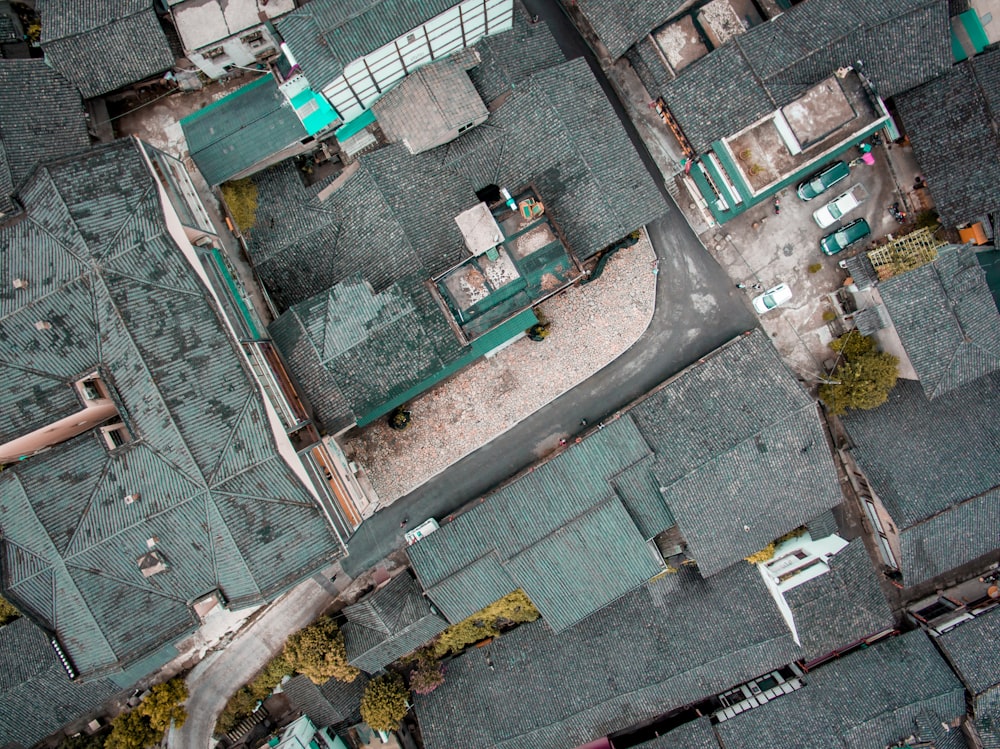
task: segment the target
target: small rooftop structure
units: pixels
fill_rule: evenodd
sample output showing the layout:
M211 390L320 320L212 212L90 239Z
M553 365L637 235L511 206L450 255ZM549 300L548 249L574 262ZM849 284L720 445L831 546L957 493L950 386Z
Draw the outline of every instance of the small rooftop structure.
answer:
M395 577L384 586L352 605L344 608L343 613L347 620L342 629L349 663L370 674L378 673L388 665L427 642L445 629L449 624L433 611L413 579L407 572Z
M404 78L402 82L375 102L372 107L379 124L388 140L403 142L413 155L452 141L460 134L486 121L488 114L487 108L470 80L466 71L452 56L442 61L426 65ZM478 64L478 58L473 58L472 65Z
M93 98L163 73L174 65L174 57L156 13L154 0L112 0L82 8L77 0L46 0L40 5L41 23L41 44L47 62L73 83L85 98Z
M927 397L935 398L982 376L1000 369L1000 314L975 253L969 246L951 246L939 248L937 260L883 281L879 287L881 296Z
M984 215L1000 213L1000 144L996 135L1000 127L1000 51L994 49L957 64L939 77L899 95L895 100L902 123L910 137L914 154L926 178L936 208L945 222L956 227L977 220Z
M196 51L219 43L241 32L260 26L262 18L274 19L295 9L295 0L245 0L241 2L227 2L223 0L169 0L170 12L185 50Z
M455 218L463 237L466 247L472 255L477 256L499 245L503 239L503 235L490 208L484 201L458 214Z

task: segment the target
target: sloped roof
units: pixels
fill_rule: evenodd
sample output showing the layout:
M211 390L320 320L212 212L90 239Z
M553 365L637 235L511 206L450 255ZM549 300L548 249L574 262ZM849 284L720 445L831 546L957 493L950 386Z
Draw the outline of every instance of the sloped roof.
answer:
M415 695L415 706L427 749L461 746L488 746L497 749L570 749L720 692L803 657L803 650L795 645L755 566L740 562L706 580L687 567L646 584L562 632L550 633L541 621L521 626L497 638L487 647L473 649L449 662L446 682L428 696ZM846 588L840 611L854 606L854 588ZM932 679L948 667L940 661L927 672ZM941 685L958 683L944 676ZM928 655L919 650L920 664ZM808 626L827 626L812 620Z
M343 71L345 65L379 48L455 5L454 0L314 0L276 22L276 27L315 90L322 89L335 80Z
M181 125L192 157L209 185L220 184L277 152L307 137L304 126L278 87L273 75L269 73L238 89L224 98L181 120Z
M404 141L411 152L418 153L433 147L465 125L486 118L488 113L486 107L463 67L450 57L444 60L426 65L409 75L397 86L371 105L381 128L390 141Z
M911 139L914 154L926 178L938 212L948 225L960 225L1000 210L1000 92L1000 51L992 50L957 64L938 78L898 95L895 101L902 123Z
M36 164L84 150L90 144L82 101L78 91L62 76L40 60L0 60L0 212L10 213L15 209L10 197L17 186L25 179Z
M427 642L449 626L446 621L433 612L413 578L405 573L394 577L388 584L353 605L344 608L343 613L348 620L342 628L348 660L354 666L373 674Z
M339 730L352 726L361 721L359 706L368 678L362 673L351 682L345 683L332 678L318 687L305 675L295 676L282 684L282 689L293 709L302 711L319 727L330 727Z
M114 684L104 679L97 679L81 684L70 680L44 632L26 618L22 617L0 627L0 704L4 705L0 713L0 747L12 744L29 747L57 730L63 725L98 707L119 690Z
M893 614L881 589L874 567L861 539L855 539L829 561L829 572L783 593L785 600L792 612L806 661L824 656L857 640L894 628ZM820 537L818 533L813 532L814 539Z
M631 410L631 415L657 456L654 469L665 501L703 575L708 576L765 547L769 542L843 501L817 407L786 368L765 335L756 329L752 334L738 338L684 372Z
M733 41L690 64L665 86L656 83L667 79L662 72L645 75L652 95L660 94L697 152L706 152L715 141L736 132L792 101L839 68L863 61L862 69L881 97L887 98L918 85L950 69L952 61L947 0L909 0L891 3L855 3L842 0L809 0L736 37ZM661 64L656 54L642 56L647 70ZM647 38L641 45L655 44Z
M96 97L164 72L174 65L174 56L155 12L153 0L110 0L100 3L80 3L76 0L45 0L40 6L42 34L41 43L47 61L75 85L85 98Z
M1000 638L1000 607L990 611L964 623L939 637L937 641L956 668L959 676L968 687L973 695L980 695L993 688L1000 686L1000 654L997 650L997 643Z
M136 440L111 453L98 434L89 431L4 470L0 479L4 595L56 632L80 674L121 667L198 624L187 602L218 588L231 606L262 602L342 554L342 547L297 476L277 453L260 396L207 292L167 230L155 183L134 140L123 141L39 169L21 192L26 207L24 220L0 229L0 274L30 279L27 289L0 289L0 440L7 440L80 410L71 382L96 368L114 391L116 404ZM136 564L152 537L170 569L145 579ZM36 330L36 320L52 321L50 330ZM122 498L136 492L140 500L127 505Z
M917 382L899 380L887 403L872 411L852 411L842 418L853 444L852 452L900 531L905 581L912 585L972 560L996 548L997 503L1000 486L1000 455L995 446L1000 443L1000 373L993 373L929 401Z
M857 650L809 673L804 687L740 714L714 726L726 749L789 748L806 746L839 747L865 749L893 744L913 734L923 735L940 729L940 724L965 714L964 690L923 631L916 630L863 649Z
M452 218L480 201L475 191L492 184L522 186L532 182L577 257L586 259L663 212L662 200L585 62L582 58L536 74L513 92L485 123L444 146L413 156L399 143L360 157L358 171L324 201L318 197L328 182L303 189L293 166L285 163L253 176L258 188L257 225L250 238L250 256L263 283L281 311L294 308L271 326L271 333L315 407L317 418L329 432L352 424L355 418L386 401L386 393L399 394L467 355L424 283L467 257L461 232ZM515 36L498 35L488 49L515 43ZM434 210L415 196L434 194Z
M598 38L607 48L612 58L617 58L623 55L626 50L687 5L686 0L647 0L637 3L622 4L619 0L577 0L577 5L593 28Z
M881 282L880 292L904 347L928 398L933 398L1000 368L1000 314L986 281L985 273L970 246L949 246L940 249L936 261Z
M641 584L660 570L626 508L625 500L612 490L609 479L648 456L648 448L629 418L620 419L505 487L480 504L407 549L413 568L429 597L452 623L459 621L519 587L524 590L553 630L562 630Z
M711 721L707 715L684 724L657 738L634 746L633 749L720 749Z

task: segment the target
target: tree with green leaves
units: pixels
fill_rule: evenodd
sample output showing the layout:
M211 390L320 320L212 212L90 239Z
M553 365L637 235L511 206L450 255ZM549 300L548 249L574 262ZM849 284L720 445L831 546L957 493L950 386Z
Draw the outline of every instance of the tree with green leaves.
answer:
M833 415L843 415L848 409L870 410L888 401L888 395L897 382L899 360L894 356L877 350L873 339L853 330L829 343L830 347L840 354L840 360L830 377L830 381L819 385L819 396Z
M152 688L151 692L135 710L147 718L151 727L162 735L168 730L172 723L177 728L181 727L187 719L187 713L182 703L186 701L188 694L187 686L183 678L176 677L168 681L157 685Z
M409 708L408 702L409 694L401 676L395 673L389 673L373 679L367 684L360 705L361 718L374 730L390 732L398 729Z
M0 626L19 617L20 613L17 608L16 608L0 595Z
M287 641L284 651L284 657L292 669L305 675L316 684L321 684L331 678L344 682L352 682L361 671L348 663L343 635L333 618L325 616L291 636Z
M149 722L148 718L137 710L120 715L112 721L112 729L104 744L104 749L147 749L162 739L163 733L153 729Z

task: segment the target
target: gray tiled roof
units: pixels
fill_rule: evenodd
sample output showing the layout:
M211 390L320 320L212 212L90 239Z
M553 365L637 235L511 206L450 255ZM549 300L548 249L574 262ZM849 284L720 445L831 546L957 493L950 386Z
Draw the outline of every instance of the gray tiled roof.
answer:
M1000 686L1000 653L997 649L997 643L1000 638L1000 607L990 611L962 624L939 637L937 641L955 667L959 676L968 687L973 695L980 695L993 688Z
M343 609L347 621L342 628L348 660L354 666L373 674L432 639L448 626L447 622L433 612L413 578L405 573L394 578L385 586L358 602Z
M295 676L282 684L282 690L286 694L293 709L303 711L319 727L331 727L337 730L345 729L361 721L359 706L368 678L365 674L360 674L351 682L345 683L332 678L318 686L314 684L304 675Z
M76 0L44 0L40 7L42 34L41 44L47 61L78 87L84 98L96 97L164 72L174 65L174 57L156 14L153 0L107 0L101 3L80 3Z
M983 375L1000 369L1000 314L975 253L969 246L949 246L940 249L936 261L881 282L880 292L904 347L928 399L937 397Z
M861 539L855 539L829 561L829 572L783 593L792 612L806 661L824 656L857 640L894 628L893 614L880 587L873 565ZM813 538L822 537L818 532L813 532Z
M26 618L22 617L0 628L0 746L15 745L29 747L59 729L63 725L96 708L117 692L117 688L107 680L99 679L80 684L71 681L51 646L45 633Z
M913 735L939 730L941 724L965 713L964 690L924 633L917 630L851 653L806 674L804 687L722 722L715 727L726 749L795 748L810 746L867 749L889 745Z
M11 193L25 179L36 164L86 149L90 142L80 93L62 76L40 60L0 60L0 212L12 212Z
M181 123L191 156L210 185L219 184L248 169L277 152L307 137L306 130L285 97L279 90L273 75L269 74L233 92L223 99L185 118Z
M997 135L1000 120L1000 51L992 50L958 64L938 78L897 96L895 101L902 123L911 139L914 154L927 180L936 208L946 223L956 225L976 220L982 215L1000 211L1000 142Z
M306 5L292 12L276 22L277 29L291 50L314 89L324 88L338 77L348 63L377 49L455 5L455 0L314 0Z
M445 683L429 695L414 697L425 745L430 749L460 746L493 747L497 749L568 749L636 724L766 672L798 657L798 651L754 567L742 562L708 581L687 570L651 582L565 631L554 635L539 621L504 634L487 647L474 649L449 662Z
M634 746L633 749L721 749L709 718L705 716L684 724L655 739Z
M862 70L882 97L887 98L925 82L948 70L952 63L947 0L908 0L892 3L849 3L842 0L813 0L795 6L766 23L755 26L726 45L685 67L674 80L650 94L661 94L696 151L705 153L715 141L738 131L800 96L805 90L831 75L837 68L863 62ZM648 69L658 62L653 54L642 57ZM647 86L659 74L648 73Z
M907 585L913 585L945 573L955 567L996 551L1000 546L1000 489L995 489L964 501L900 531L901 558L900 570Z
M769 542L843 501L827 443L814 403L788 371L765 335L757 331L730 343L632 409L631 414L657 456L654 470L665 501L703 575L710 575L765 547Z
M424 283L468 256L459 229L451 218L479 202L474 191L494 183L517 189L532 182L571 249L581 258L588 258L663 212L662 200L584 60L580 59L536 74L521 86L484 123L446 145L412 156L401 143L361 156L359 170L323 202L317 195L326 184L303 188L292 164L283 164L253 176L258 188L257 224L250 237L250 256L263 283L281 311L293 307L270 330L327 431L336 431L387 400L387 393L400 394L466 355ZM515 45L520 29L485 41L484 65L504 62L495 58L502 44ZM413 196L433 193L435 211ZM376 315L391 312L386 325Z
M553 630L561 630L606 605L656 574L660 570L622 501L612 490L608 480L649 455L647 446L629 419L620 419L489 497L484 501L408 549L413 568L429 596L451 622L460 621L518 587L524 590Z
M1000 687L995 687L979 695L975 709L975 726L980 736L984 749L1000 749Z
M756 567L742 561L706 580L688 568L652 581L560 633L550 633L538 621L500 636L490 646L471 650L449 662L445 683L428 696L416 696L417 714L427 749L458 746L493 747L497 749L569 749L718 693L791 662L814 656L822 636L835 648L844 647L870 631L851 632L848 626L832 628L845 639L833 645L836 635L812 631L831 627L825 617L843 616L864 630L883 630L893 621L883 605L874 602L870 585L863 575L864 550L858 541L833 560L833 571L799 586L812 594L794 601L797 630L805 647L796 647ZM927 665L927 674L947 695L942 713L949 712L952 698L962 696L945 664L940 659ZM933 658L933 648L926 641L884 654L884 659L922 665ZM679 732L680 742L661 746L700 747L709 739L702 725ZM938 694L933 686L914 688L904 694ZM865 615L850 613L856 606L869 612ZM771 745L746 743L756 749ZM861 709L858 721L868 718ZM868 707L878 709L877 698Z
M854 445L852 451L897 525L904 530L965 500L996 488L1000 482L1000 452L995 448L1000 442L1000 374L993 373L929 401L917 382L900 380L890 394L887 403L872 411L852 411L842 418Z
M622 3L618 0L577 0L577 5L613 58L618 58L630 47L687 5L686 0L647 0L635 3Z
M487 117L487 109L465 70L453 57L426 65L408 76L397 86L374 103L372 108L383 132L390 141L404 141L412 152L419 152L433 147L454 136L459 128Z
M843 417L857 460L900 531L905 582L916 583L974 559L997 547L996 507L1000 475L1000 387L1000 373L993 373L929 401L916 381L899 381L884 405L872 411L854 411Z
M26 206L25 219L0 230L0 276L28 278L28 288L0 290L0 441L42 427L81 408L69 383L96 368L116 393L119 409L136 440L111 453L97 434L88 431L0 473L0 523L3 527L3 594L55 631L81 674L127 665L198 624L187 602L218 588L231 607L261 603L343 553L306 488L277 452L258 392L205 288L167 230L156 186L135 141L123 140L83 155L39 168L21 193ZM136 562L153 536L170 569L144 578ZM126 505L121 498L138 492L140 501ZM36 330L37 320L52 321L50 330Z

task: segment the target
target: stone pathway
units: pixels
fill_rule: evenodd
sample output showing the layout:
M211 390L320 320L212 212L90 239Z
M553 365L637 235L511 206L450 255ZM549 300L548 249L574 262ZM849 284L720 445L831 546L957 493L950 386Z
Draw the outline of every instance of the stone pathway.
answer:
M478 361L408 404L413 416L410 427L402 433L389 429L383 418L341 440L346 453L364 469L379 499L379 507L384 507L491 440L608 364L629 348L646 329L653 314L655 294L655 256L645 232L638 243L613 255L600 278L590 284L572 287L540 305L541 313L551 324L549 336L541 343L522 338L490 358Z

